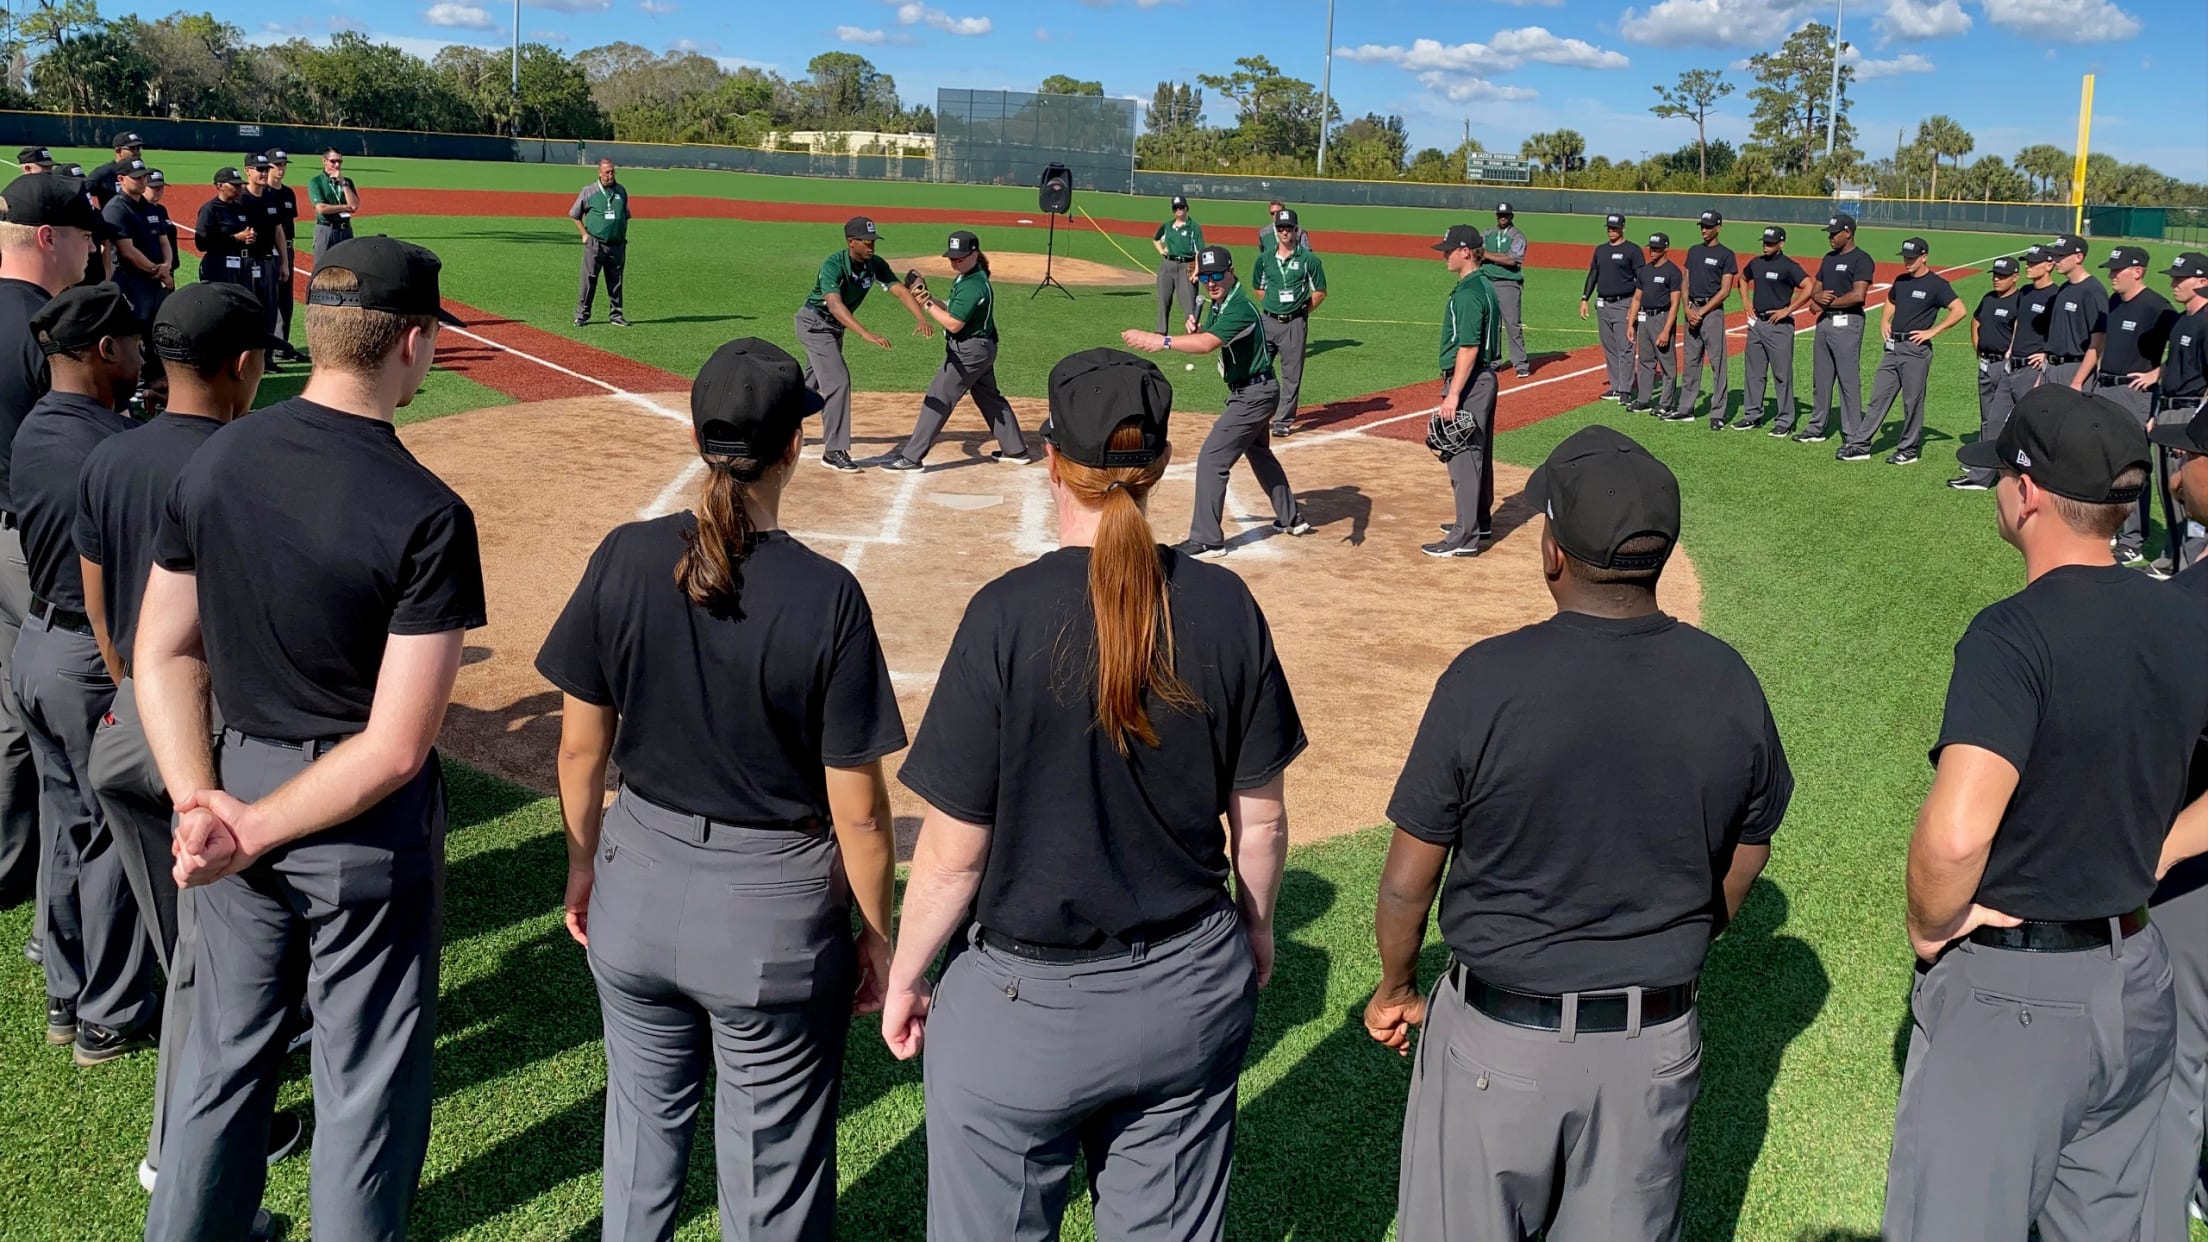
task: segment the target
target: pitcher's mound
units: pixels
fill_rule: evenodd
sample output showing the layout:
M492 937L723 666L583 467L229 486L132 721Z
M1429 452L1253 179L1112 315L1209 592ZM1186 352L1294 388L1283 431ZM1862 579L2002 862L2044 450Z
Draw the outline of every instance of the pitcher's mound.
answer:
M1050 273L1056 280L1069 285L1100 286L1150 286L1155 279L1155 271L1139 271L1092 261L1059 256L1048 260ZM984 250L993 281L1004 285L1037 284L1043 279L1047 256L1024 252ZM938 298L948 291L948 282L955 277L948 259L932 255L924 257L886 260L900 278L907 269L916 269L929 280Z

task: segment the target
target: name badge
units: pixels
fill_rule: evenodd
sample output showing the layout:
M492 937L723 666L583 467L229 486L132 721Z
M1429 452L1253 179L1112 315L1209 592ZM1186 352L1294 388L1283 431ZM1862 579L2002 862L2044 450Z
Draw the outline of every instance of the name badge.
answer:
M1283 288L1278 293L1278 301L1284 304L1292 304L1296 299L1293 290Z
M1883 340L1883 349L1889 353L1895 348L1896 342L1890 337Z
M1849 318L1846 314L1838 315L1832 317L1832 323L1837 327L1846 327L1849 323Z
M348 211L342 211L335 214L335 218L339 221L349 221L352 217L352 213Z
M1646 321L1649 317L1649 312L1643 311L1638 313L1637 317L1637 321Z
M242 268L242 260L240 256L228 256L225 260L225 265L228 270L238 270Z
M612 209L607 209L603 214L604 219L611 221L616 219L616 211Z
M1985 374L1990 371L1991 361L1986 359L1980 359L1978 363L1978 369L1981 374Z

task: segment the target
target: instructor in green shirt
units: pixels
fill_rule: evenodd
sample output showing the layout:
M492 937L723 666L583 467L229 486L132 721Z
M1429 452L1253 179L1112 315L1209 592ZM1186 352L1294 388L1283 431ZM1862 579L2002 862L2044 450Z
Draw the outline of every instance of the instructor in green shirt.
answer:
M310 179L308 190L310 206L314 217L312 244L315 269L319 270L321 259L332 246L352 238L354 218L360 211L359 193L353 180L343 172L343 155L334 147L325 149L322 158L322 171Z
M814 287L793 320L796 336L807 357L806 384L822 397L823 465L838 472L855 473L862 469L850 457L851 376L842 351L844 333L852 330L879 349L891 349L890 341L860 325L854 314L875 286L884 286L915 318L914 336L932 337L936 329L914 295L876 253L878 236L874 222L866 216L849 218L844 228L845 246L822 261Z
M1457 278L1444 312L1439 358L1443 381L1443 397L1431 420L1428 441L1447 468L1455 500L1456 521L1443 527L1444 539L1421 548L1427 555L1442 558L1475 558L1490 538L1494 491L1493 433L1498 385L1490 363L1498 348L1501 317L1492 282L1482 271L1486 240L1474 225L1454 225L1433 249L1444 254L1449 272Z
M938 301L931 293L920 296L919 306L946 331L946 358L925 395L914 430L904 446L881 463L885 470L919 470L958 401L969 394L989 424L1000 446L991 456L1002 463L1033 464L1014 410L997 385L994 366L1000 344L988 260L975 233L960 231L950 233L943 257L949 261L955 275L946 299Z
M1272 244L1262 249L1253 274L1264 335L1277 360L1281 391L1272 424L1272 434L1278 438L1293 433L1308 336L1308 315L1327 298L1326 278L1321 260L1307 248L1294 210L1283 207L1275 212Z
M1172 219L1160 225L1154 234L1153 244L1161 259L1157 275L1157 333L1162 334L1193 319L1198 311L1192 266L1197 253L1204 245L1202 228L1191 217L1188 199L1176 194L1171 200ZM1185 319L1169 319L1177 303Z
M582 188L568 214L575 221L584 246L578 302L573 324L582 328L590 319L599 276L603 271L606 281L611 324L616 327L629 327L623 312L623 285L627 226L630 218L628 192L616 179L613 160L600 158L596 180Z
M1525 235L1514 225L1514 209L1506 201L1495 208L1496 227L1483 238L1484 256L1481 268L1496 296L1509 351L1509 359L1517 377L1523 378L1531 375L1524 343L1521 311L1525 261L1528 245ZM1500 358L1484 358L1490 366L1500 365Z

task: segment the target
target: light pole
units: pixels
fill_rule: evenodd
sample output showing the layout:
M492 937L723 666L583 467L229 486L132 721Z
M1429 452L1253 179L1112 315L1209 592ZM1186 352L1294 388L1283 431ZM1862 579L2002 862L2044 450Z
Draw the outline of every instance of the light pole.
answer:
M1320 131L1316 173L1323 178L1328 134L1328 119L1330 112L1330 81L1332 46L1332 32L1334 13L1334 0L1328 0L1326 30L1326 44L1322 75L1322 96L1319 118Z
M1828 129L1825 155L1828 162L1833 156L1836 144L1837 100L1840 84L1841 57L1847 47L1841 38L1841 26L1844 19L1845 0L1839 0L1833 36L1833 50L1834 62L1828 107Z
M518 86L521 25L521 0L515 0L511 70L510 103L514 136L519 138L521 134L519 111L519 91Z

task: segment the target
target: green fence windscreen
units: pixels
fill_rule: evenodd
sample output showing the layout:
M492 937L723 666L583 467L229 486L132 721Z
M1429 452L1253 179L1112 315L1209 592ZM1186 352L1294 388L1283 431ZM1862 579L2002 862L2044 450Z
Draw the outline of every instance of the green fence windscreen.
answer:
M1035 186L1047 164L1062 164L1073 172L1075 189L1130 193L1134 178L1135 105L1132 100L1005 91L938 90L936 179L949 182Z

